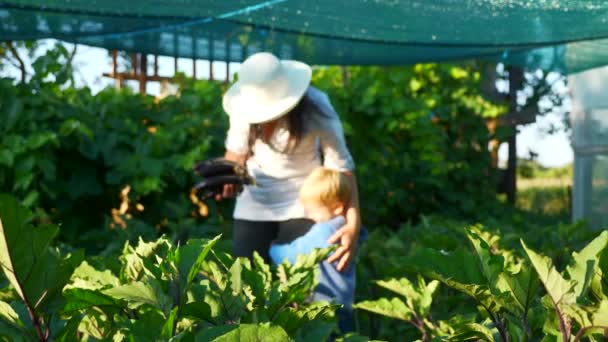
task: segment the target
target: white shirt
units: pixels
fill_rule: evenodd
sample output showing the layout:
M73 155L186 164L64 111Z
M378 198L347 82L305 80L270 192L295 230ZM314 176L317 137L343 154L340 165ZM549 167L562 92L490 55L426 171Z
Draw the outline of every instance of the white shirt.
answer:
M305 217L305 212L298 199L299 191L306 177L316 168L322 166L340 171L354 170L354 162L346 146L341 123L326 94L311 86L306 93L322 113L306 113L303 117L304 135L291 153L280 153L259 139L252 146L253 154L247 161L248 172L256 179L256 186L245 186L244 191L237 197L234 218L255 221L280 221ZM249 124L231 119L225 146L227 150L240 154L247 154L248 150ZM278 124L271 139L275 146L280 148L288 143L289 134L283 121Z

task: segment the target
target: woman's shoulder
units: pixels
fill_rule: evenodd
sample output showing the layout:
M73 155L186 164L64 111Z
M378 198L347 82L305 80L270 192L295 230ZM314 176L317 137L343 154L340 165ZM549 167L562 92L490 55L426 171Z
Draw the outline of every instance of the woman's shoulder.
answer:
M321 127L325 126L325 123L332 120L339 119L338 115L331 104L329 97L326 93L313 86L310 86L306 94L308 98L312 105L309 114L311 114L309 117L313 124L321 125Z
M332 106L329 98L327 94L321 90L313 86L309 86L307 91L307 95L310 100L315 106L319 110L323 112L322 114L330 114L329 112L335 113Z

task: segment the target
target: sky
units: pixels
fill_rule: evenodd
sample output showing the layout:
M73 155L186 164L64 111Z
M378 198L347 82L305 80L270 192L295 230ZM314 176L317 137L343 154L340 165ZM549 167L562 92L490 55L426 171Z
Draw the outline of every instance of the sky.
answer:
M547 167L559 167L572 162L573 154L568 135L563 130L551 135L544 133L549 126L562 126L562 119L559 114L549 114L543 117L537 117L537 122L532 124L518 126L517 145L518 157L527 158L530 150L538 154L537 161ZM111 72L111 60L107 50L88 46L79 45L74 59L74 63L77 71L76 76L76 86L89 86L94 93L106 87L114 84L114 80L102 76L103 72ZM159 75L171 76L173 72L173 58L167 57L159 57ZM188 75L192 75L192 60L178 59L178 70ZM209 66L208 61L197 61L197 77L207 79ZM226 73L226 63L216 61L213 65L213 71L217 78L224 78ZM160 85L155 82L149 82L147 88L148 94L157 95L160 90ZM504 143L499 150L499 159L503 165L508 157L508 148ZM230 62L230 71L232 75L238 71L239 64ZM15 76L16 70L7 69L1 72L0 74ZM127 84L137 89L137 82L133 81Z

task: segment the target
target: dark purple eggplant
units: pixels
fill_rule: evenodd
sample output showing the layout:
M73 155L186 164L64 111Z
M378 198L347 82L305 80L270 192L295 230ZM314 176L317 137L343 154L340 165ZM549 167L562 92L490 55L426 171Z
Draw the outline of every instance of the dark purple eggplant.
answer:
M220 175L242 175L247 173L247 172L244 166L235 162L228 160L224 158L215 158L207 160L197 163L194 167L194 169L200 176L208 178Z

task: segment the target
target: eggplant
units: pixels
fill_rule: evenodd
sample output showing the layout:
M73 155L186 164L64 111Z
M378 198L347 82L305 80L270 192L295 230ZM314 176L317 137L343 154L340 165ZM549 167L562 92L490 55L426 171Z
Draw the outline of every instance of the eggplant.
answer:
M200 176L208 178L220 175L242 175L247 173L247 172L244 166L235 162L228 160L224 158L215 158L207 160L197 163L194 167L194 171L198 173Z

